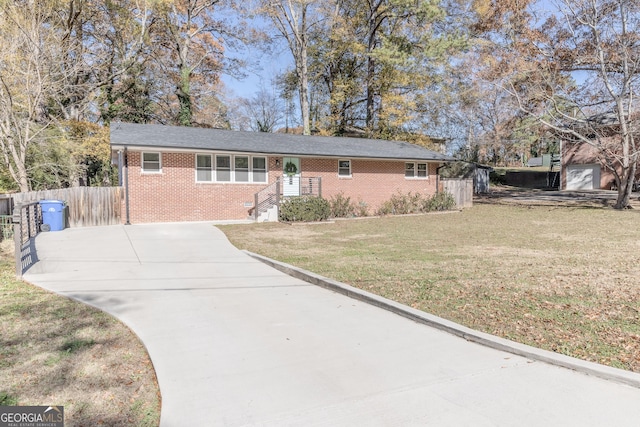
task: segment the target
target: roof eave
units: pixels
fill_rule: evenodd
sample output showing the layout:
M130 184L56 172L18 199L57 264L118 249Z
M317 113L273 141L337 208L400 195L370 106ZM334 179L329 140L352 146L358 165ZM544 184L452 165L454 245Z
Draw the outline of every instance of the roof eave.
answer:
M411 157L394 157L364 156L349 154L314 154L294 152L267 152L212 148L170 147L159 145L141 145L121 143L111 143L111 150L118 151L126 149L137 151L147 151L152 150L164 152L195 153L207 153L211 152L226 153L237 153L258 155L288 157L317 158L344 159L377 160L407 161L446 162L454 162L459 160L443 155L443 158Z

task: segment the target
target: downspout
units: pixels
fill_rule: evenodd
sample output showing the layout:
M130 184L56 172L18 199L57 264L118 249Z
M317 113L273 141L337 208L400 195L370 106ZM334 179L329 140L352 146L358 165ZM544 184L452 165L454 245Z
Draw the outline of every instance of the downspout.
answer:
M125 202L126 220L125 225L131 225L130 221L129 198L129 191L128 168L128 153L126 145L124 151L124 175L125 197Z

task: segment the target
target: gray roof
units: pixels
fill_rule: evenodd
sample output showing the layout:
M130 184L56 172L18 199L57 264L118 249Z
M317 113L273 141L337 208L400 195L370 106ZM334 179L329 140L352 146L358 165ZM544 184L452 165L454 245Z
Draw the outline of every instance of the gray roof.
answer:
M347 138L268 133L231 131L227 130L169 126L148 124L112 123L110 127L112 148L128 147L132 148L165 150L178 149L182 150L235 152L287 156L339 157L352 158L445 161L456 161L452 157L412 144L405 142L357 138Z

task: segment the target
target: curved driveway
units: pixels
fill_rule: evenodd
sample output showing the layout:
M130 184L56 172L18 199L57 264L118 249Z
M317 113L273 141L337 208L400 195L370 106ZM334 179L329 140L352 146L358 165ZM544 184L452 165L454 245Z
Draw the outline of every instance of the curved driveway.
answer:
M640 389L597 378L484 347L280 273L234 248L220 231L210 224L188 223L80 228L41 234L35 240L39 260L25 275L26 281L88 303L113 314L133 329L145 344L155 367L162 395L161 426L375 426L552 426L637 426L640 419Z

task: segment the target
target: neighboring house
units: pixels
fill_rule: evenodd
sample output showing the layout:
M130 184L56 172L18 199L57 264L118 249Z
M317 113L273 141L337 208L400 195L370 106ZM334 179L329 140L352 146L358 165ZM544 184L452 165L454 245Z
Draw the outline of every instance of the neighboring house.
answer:
M615 177L611 170L606 167L601 150L591 144L581 141L569 140L566 135L559 135L562 139L561 146L561 190L586 190L605 189L609 190L615 188ZM615 135L619 126L617 116L612 113L603 113L591 117L573 126L580 126L584 129L592 129L595 145L596 131L600 137L600 145L607 148L609 152L614 153L621 151L619 140ZM640 135L635 135L637 142ZM621 166L617 171L621 173ZM640 167L637 173L640 174ZM639 175L635 175L637 180Z
M124 215L125 221L139 223L151 222L247 219L254 214L256 194L278 187L280 195L294 196L304 193L321 194L326 200L341 193L358 203L366 203L371 214L396 192L434 194L438 190L437 168L455 158L404 142L380 140L229 131L225 130L122 123L111 123L111 148L120 173L121 183L125 188Z
M561 164L561 190L582 190L611 189L615 181L613 174L605 168L600 160L600 155L597 149L588 143L563 141L562 145Z
M561 147L561 190L590 190L603 189L608 190L615 189L615 178L613 172L605 166L600 150L590 144L583 142L577 142L563 141ZM640 178L640 165L636 174L636 183ZM621 173L622 169L618 166L618 172Z

